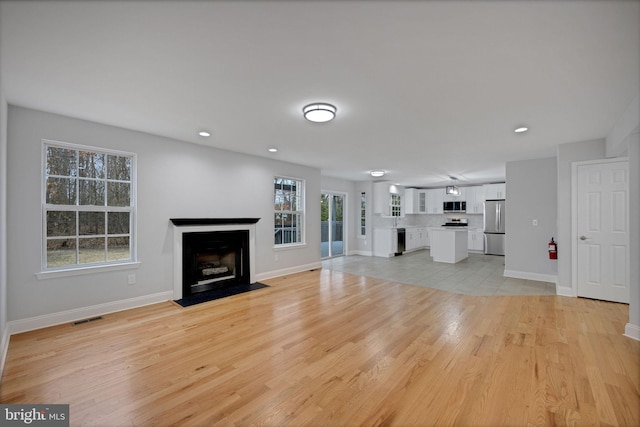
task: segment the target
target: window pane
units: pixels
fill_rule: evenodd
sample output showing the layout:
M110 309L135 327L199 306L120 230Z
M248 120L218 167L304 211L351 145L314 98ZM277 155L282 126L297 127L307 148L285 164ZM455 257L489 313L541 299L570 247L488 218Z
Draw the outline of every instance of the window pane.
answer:
M70 176L76 176L77 165L76 162L76 151L57 147L47 147L47 156L46 175Z
M79 235L101 235L105 234L105 212L79 212Z
M105 238L83 238L79 240L79 263L82 264L104 262L106 253L105 248Z
M76 239L53 239L51 240L47 240L47 267L57 267L77 264L76 259Z
M109 182L107 188L107 206L130 206L130 183Z
M79 204L81 205L104 206L104 196L105 182L96 180L89 180L79 179Z
M129 234L130 230L130 212L108 212L108 234Z
M52 204L71 205L76 205L76 180L72 178L54 178L48 177L46 183L46 203Z
M131 158L120 156L110 155L107 156L108 166L107 168L108 172L108 179L127 181L131 181Z
M83 177L104 179L105 159L105 155L91 152L80 151L78 161L79 176Z
M131 258L130 252L129 237L108 237L108 244L107 255L108 261L126 260Z
M283 210L283 207L285 198L284 194L282 190L276 190L275 193L275 210Z
M67 211L46 211L47 237L64 236L74 236L76 233L76 213Z

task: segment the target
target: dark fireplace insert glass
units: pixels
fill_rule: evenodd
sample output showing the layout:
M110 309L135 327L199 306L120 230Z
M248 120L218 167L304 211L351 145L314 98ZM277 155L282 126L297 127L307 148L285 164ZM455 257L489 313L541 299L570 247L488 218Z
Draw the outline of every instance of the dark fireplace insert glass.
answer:
M202 292L234 286L240 284L249 284L250 280L249 261L249 230L235 230L233 231L198 232L183 234L183 297L190 296Z

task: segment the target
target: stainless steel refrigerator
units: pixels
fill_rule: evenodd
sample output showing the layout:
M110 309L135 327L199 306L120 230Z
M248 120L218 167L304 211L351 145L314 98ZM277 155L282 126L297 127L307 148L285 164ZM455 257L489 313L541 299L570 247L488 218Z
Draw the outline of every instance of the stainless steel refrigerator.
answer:
M484 204L484 254L501 255L505 255L505 200L487 200Z

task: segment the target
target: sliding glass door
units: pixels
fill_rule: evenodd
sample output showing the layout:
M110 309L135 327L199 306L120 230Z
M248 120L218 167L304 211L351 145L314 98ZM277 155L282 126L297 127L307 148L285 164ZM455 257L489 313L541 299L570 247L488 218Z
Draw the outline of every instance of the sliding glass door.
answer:
M344 217L345 195L333 193L323 193L321 196L321 254L322 258L334 257L344 255Z

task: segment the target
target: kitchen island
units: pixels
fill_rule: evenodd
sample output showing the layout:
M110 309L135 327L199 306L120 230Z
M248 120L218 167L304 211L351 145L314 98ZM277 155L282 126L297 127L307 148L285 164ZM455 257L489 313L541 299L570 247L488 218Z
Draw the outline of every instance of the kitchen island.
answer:
M468 257L468 230L464 227L441 227L439 228L430 228L429 232L430 238L431 255L434 262L455 263L462 261Z

